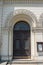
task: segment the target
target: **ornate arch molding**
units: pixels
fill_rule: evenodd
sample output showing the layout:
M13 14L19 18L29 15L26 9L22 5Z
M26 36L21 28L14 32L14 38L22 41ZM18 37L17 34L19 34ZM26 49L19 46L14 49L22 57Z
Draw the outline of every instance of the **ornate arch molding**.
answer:
M6 20L5 27L6 28L12 27L13 24L15 24L15 22L22 20L27 21L25 22L29 22L29 23L32 27L36 27L37 18L36 17L31 11L23 9L20 9L16 10L10 13L7 18Z

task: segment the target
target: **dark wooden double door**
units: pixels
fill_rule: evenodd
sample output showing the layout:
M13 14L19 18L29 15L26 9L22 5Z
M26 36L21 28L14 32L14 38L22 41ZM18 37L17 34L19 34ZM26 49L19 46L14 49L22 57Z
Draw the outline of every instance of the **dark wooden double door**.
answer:
M13 33L13 58L22 59L26 59L31 57L31 50L30 37L30 31L26 30L14 30Z

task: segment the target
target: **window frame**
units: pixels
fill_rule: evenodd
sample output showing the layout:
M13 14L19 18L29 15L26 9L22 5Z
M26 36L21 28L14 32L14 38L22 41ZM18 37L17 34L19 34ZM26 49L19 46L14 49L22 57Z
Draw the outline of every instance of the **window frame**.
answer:
M42 52L43 52L43 46L43 42L37 42L37 52ZM39 43L40 44L42 45L42 51L39 50L38 47Z

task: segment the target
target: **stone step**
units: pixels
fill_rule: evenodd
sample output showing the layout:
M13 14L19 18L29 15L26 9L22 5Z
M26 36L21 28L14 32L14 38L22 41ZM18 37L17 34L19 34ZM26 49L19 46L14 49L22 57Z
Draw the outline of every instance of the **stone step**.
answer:
M37 64L43 65L43 61L38 61L26 60L12 60L14 61L10 61L8 65L11 65L9 64L14 65L39 65Z

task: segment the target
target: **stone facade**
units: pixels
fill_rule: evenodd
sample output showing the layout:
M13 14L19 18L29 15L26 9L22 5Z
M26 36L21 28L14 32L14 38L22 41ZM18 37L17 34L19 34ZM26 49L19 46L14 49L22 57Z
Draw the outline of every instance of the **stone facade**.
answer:
M37 61L40 62L41 61L42 62L43 61L43 52L41 53L41 52L37 52L37 42L43 42L43 4L42 1L40 1L40 7L39 7L39 4L38 4L39 2L36 1L34 3L32 0L31 2L30 1L28 2L26 1L25 4L24 1L21 1L21 2L20 1L19 2L16 2L16 3L15 2L12 2L10 3L10 1L9 2L7 1L6 2L0 1L0 55L1 55L1 60L8 60L8 59L11 60L13 55L13 27L15 25L16 22L20 21L20 20L23 20L26 21L28 24L30 24L30 27L31 27L31 59L27 59L27 60ZM20 3L22 3L22 4L16 4L20 2ZM27 5L26 5L26 2L27 2ZM24 5L22 5L24 3ZM8 57L9 55L10 57ZM36 2L36 4L35 3ZM7 3L9 3L7 4ZM19 6L19 5L21 5ZM22 6L20 7L20 6ZM29 3L30 2L30 3ZM15 3L15 4L14 4ZM28 4L29 3L29 4ZM33 6L34 5L34 6ZM18 7L17 6L18 6ZM38 7L37 6L38 6ZM40 65L40 64L39 65Z

